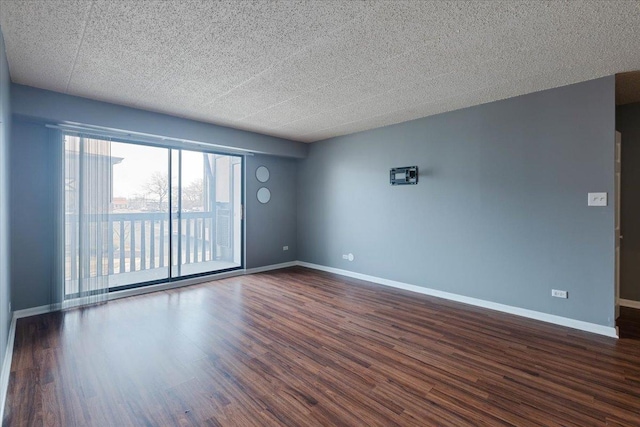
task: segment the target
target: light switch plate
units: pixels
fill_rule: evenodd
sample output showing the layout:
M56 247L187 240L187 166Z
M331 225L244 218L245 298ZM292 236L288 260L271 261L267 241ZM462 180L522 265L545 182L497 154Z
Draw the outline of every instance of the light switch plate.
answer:
M592 193L588 193L588 206L607 206L607 193L605 192L596 192Z

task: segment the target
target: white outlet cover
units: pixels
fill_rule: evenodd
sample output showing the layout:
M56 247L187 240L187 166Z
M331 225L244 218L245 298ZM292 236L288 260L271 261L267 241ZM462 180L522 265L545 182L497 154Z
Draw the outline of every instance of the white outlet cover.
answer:
M552 289L552 295L553 297L564 298L568 298L568 292L564 290L558 290Z
M588 206L607 206L607 193L605 192L595 192L591 193L588 193Z

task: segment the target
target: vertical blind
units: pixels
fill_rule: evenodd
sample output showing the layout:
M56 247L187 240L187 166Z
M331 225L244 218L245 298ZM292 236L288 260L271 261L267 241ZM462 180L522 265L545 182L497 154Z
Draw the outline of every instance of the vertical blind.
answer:
M111 146L109 141L78 136L64 135L65 188L64 195L65 219L64 223L65 243L65 293L82 299L84 303L95 303L106 301L109 287L108 276L108 255L112 241L109 237L109 218L112 189L112 165Z

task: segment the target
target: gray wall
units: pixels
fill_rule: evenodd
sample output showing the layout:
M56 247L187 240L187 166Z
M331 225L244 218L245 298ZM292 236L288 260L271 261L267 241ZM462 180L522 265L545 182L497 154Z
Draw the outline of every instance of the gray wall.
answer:
M5 355L11 316L10 302L9 243L8 223L9 219L9 153L11 120L10 101L10 79L8 66L5 53L4 41L0 28L0 366L2 366Z
M621 280L620 297L626 299L640 301L640 103L617 107L616 127L622 134L622 168L621 191L621 232L624 237L621 243Z
M297 260L296 242L297 210L296 196L297 192L297 160L271 156L258 155L246 157L246 251L247 269ZM258 202L256 195L259 188L264 186L271 191L271 199L266 205ZM270 172L270 179L265 183L260 183L256 178L255 171L261 165L266 166ZM283 246L289 246L288 251L283 251Z
M69 111L66 120L81 122L92 117L97 119L89 124L107 125L105 121L98 123L101 114L109 114L109 127L157 134L184 131L182 137L219 143L218 136L227 135L230 139L225 144L244 148L254 146L270 152L289 156L256 155L246 157L247 190L246 223L246 268L253 268L297 259L296 248L296 157L306 154L307 146L303 144L157 114L14 85L12 89L12 105L14 116L14 128L12 134L11 167L11 264L12 296L14 311L53 303L53 286L56 227L55 222L56 207L54 194L56 180L55 159L60 154L43 122L54 122L58 111ZM260 164L266 164L272 172L268 185L272 192L272 202L261 206L255 199L256 186L255 169ZM41 109L38 102L48 99L58 103ZM76 102L89 109L80 114ZM289 251L282 252L282 245L289 245ZM75 120L71 113L79 113ZM195 137L195 131L204 132ZM175 125L170 130L167 123ZM131 122L132 115L137 123Z
M587 192L614 192L614 76L505 100L311 144L308 157L300 161L298 191L298 258L303 261L329 266L504 304L608 326L614 325L614 207L587 207ZM391 187L389 183L390 167L419 165L420 173L418 186ZM569 291L569 299L551 298L551 288ZM341 255L351 252L356 256L353 262L342 260Z
M54 160L59 157L56 152L56 145L48 139L49 132L44 125L14 120L12 134L10 183L11 187L10 207L11 213L11 276L13 309L17 310L49 304L55 302L51 299L55 270L55 227L56 207L54 194L56 190L56 177Z
M196 121L154 112L112 104L21 85L12 84L12 112L16 115L40 119L48 122L59 123L71 122L175 138L226 146L243 149L258 153L301 158L306 155L308 145L279 138Z

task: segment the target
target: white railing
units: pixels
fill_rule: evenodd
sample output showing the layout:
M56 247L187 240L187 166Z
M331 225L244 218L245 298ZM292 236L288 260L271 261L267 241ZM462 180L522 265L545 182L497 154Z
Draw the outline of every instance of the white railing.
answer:
M65 279L70 280L107 275L115 275L168 267L172 265L182 265L220 260L229 260L233 253L232 220L229 209L217 208L217 212L185 212L180 214L180 220L175 213L169 225L169 214L165 212L143 213L112 213L106 216L86 214L83 223L84 230L79 229L78 215L70 214L65 215ZM83 257L83 266L79 262L77 256L71 256L78 250L71 250L82 243L81 238L83 231L99 238L88 248L82 248L83 252L89 251L90 257ZM171 251L170 244L174 245ZM171 232L173 239L169 238Z

